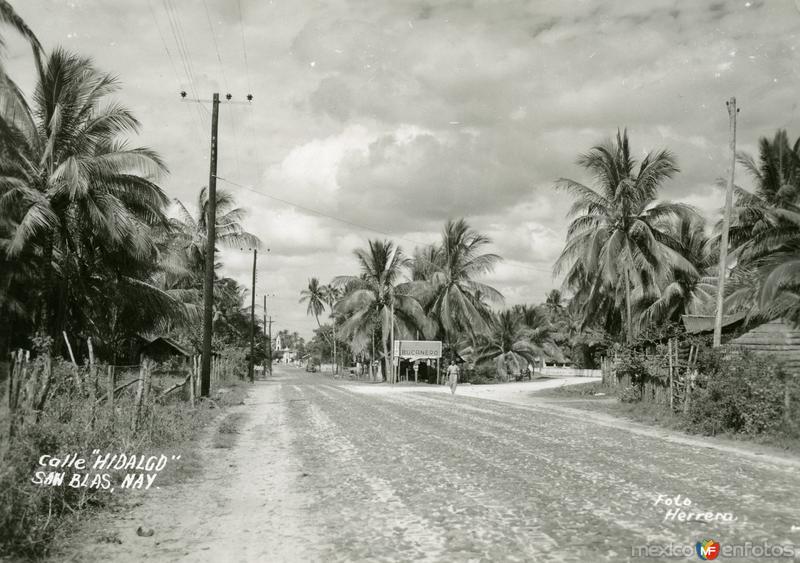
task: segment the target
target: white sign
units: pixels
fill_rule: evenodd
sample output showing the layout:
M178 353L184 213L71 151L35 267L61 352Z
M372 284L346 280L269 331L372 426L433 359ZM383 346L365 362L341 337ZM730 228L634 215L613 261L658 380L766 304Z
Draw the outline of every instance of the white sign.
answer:
M442 354L442 341L416 341L396 340L394 343L394 356L409 359L441 358Z

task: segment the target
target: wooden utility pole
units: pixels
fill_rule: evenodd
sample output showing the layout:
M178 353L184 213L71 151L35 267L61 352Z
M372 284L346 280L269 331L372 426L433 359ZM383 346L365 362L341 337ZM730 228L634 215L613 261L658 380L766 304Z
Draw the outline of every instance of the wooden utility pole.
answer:
M736 117L738 112L735 97L731 97L726 103L729 116L730 146L731 159L725 199L725 203L720 244L720 251L715 324L713 338L713 346L718 348L721 344L721 337L724 303L724 290L727 267L728 242L733 195L736 154Z
M267 362L269 362L269 366L271 371L271 342L266 342L267 334L267 316L266 293L263 297L263 334L265 359L264 366L264 377L268 376L267 375Z
M252 277L251 300L251 325L250 346L249 369L249 379L251 383L254 381L254 357L255 321L255 299L256 277L257 253L257 249L253 248L253 266Z
M210 393L211 351L212 342L214 265L215 259L216 224L216 191L218 144L218 124L219 94L214 92L212 103L211 140L208 197L208 204L206 220L207 233L206 242L206 256L204 290L204 324L203 343L201 369L201 397L208 397Z
M268 350L269 372L272 376L272 363L273 359L272 352L272 346L271 327L273 323L271 316L269 316L268 325Z

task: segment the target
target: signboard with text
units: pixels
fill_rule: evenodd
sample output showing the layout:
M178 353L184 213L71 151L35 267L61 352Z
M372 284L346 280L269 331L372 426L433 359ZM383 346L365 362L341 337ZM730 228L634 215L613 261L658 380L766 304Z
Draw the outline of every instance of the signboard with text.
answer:
M440 358L442 355L442 341L424 341L396 340L394 343L394 356L406 359Z

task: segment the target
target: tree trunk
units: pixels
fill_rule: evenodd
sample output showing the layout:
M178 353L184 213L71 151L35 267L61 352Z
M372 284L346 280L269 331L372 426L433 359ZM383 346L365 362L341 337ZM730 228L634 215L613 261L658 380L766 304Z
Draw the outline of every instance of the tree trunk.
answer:
M627 316L627 343L631 344L633 340L633 328L632 324L631 301L630 274L629 268L626 268L625 273L626 308Z
M382 342L384 354L384 363L383 361L384 368L383 379L390 382L390 370L394 367L390 365L390 361L389 352L386 340L382 334Z

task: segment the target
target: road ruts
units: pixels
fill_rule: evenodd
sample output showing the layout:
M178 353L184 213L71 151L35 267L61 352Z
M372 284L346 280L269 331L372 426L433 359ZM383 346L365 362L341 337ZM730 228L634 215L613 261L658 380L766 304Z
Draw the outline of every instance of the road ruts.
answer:
M295 434L294 453L310 474L305 490L313 500L309 506L327 540L322 560L402 560L615 561L631 559L631 546L673 543L687 546L707 537L726 543L800 543L800 483L795 469L758 462L705 448L681 445L530 408L465 397L409 392L361 393L366 387L288 372L282 391L286 398L302 399L289 404L289 419ZM733 513L735 522L664 520L669 506L653 506L659 494L692 500L686 512Z
M636 561L631 548L649 545L692 547L699 540L714 539L723 546L742 543L800 544L800 477L795 466L649 436L536 406L521 406L462 396L424 385L416 389L344 382L290 368L278 368L268 382L256 382L244 406L236 407L247 419L232 449L210 448L213 427L201 452L204 471L190 482L142 493L129 512L101 517L103 536L117 534L122 543L100 543L90 530L74 551L56 556L51 561L213 561L218 562L473 561L595 562ZM659 494L692 501L686 512L733 513L734 522L664 520L669 506L653 506ZM138 525L155 528L153 537L138 537Z

